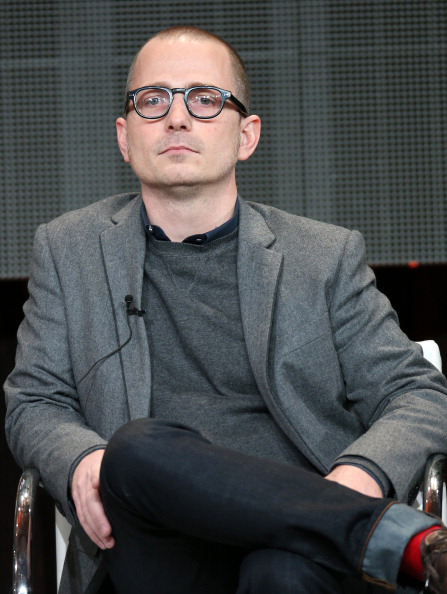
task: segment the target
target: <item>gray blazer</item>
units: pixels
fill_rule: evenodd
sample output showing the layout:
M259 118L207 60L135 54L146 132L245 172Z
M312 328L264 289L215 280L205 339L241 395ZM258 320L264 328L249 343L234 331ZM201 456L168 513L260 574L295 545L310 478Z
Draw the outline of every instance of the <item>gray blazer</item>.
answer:
M375 288L374 276L365 263L363 240L360 233L291 215L274 208L242 201L239 226L238 277L242 320L249 358L259 389L276 422L316 467L325 474L341 455L364 456L376 464L389 478L399 498L404 499L421 475L425 461L432 452L447 452L447 387L444 377L423 359L419 348L399 330L396 316L386 298ZM62 592L83 592L101 557L79 526L66 492L75 463L89 451L104 445L117 428L129 420L147 416L151 397L150 359L144 320L136 316L127 319L125 296L131 293L137 306L141 305L146 236L140 218L141 196L124 193L72 212L38 228L34 247L29 299L24 307L25 319L20 327L16 367L6 382L7 407L6 432L11 449L21 467L38 467L45 486L74 526L62 586ZM129 320L133 337L127 345L108 357L129 338Z

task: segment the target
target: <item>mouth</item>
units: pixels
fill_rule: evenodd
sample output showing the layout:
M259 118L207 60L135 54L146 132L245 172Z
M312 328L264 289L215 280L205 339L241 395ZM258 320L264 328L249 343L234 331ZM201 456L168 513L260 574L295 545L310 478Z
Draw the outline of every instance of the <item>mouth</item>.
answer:
M160 154L165 154L169 153L174 154L186 153L189 152L194 153L198 152L188 146L182 145L172 145L174 146L170 146L163 150Z

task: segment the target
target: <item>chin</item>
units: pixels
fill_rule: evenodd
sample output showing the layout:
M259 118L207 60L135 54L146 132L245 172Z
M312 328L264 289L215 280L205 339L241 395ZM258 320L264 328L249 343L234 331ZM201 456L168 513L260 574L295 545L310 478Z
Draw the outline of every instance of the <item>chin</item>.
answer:
M195 186L200 185L207 181L201 176L194 174L183 172L177 172L172 174L164 176L160 181L160 187L191 187Z

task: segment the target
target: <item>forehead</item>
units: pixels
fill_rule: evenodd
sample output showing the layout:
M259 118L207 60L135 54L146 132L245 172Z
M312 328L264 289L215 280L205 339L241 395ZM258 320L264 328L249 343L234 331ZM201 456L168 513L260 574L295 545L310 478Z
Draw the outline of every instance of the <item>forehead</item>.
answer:
M132 87L157 84L173 87L183 87L203 83L221 87L234 92L233 75L229 53L226 47L217 41L210 39L196 39L184 36L173 38L156 38L148 42L141 51L138 57L132 82Z

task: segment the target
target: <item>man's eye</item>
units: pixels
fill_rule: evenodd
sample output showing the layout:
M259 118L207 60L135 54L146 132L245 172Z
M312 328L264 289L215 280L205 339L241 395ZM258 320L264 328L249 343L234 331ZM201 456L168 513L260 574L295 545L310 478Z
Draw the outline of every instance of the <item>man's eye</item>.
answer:
M201 104L202 105L206 106L210 105L214 105L215 102L212 98L208 97L199 97L198 99Z
M138 101L139 105L146 107L152 107L157 106L162 102L162 98L158 96L145 96L147 97L143 97Z
M169 101L169 97L167 97L162 94L158 93L145 93L138 96L137 101L137 105L140 110L149 109L159 108L166 105Z
M193 98L193 103L197 105L199 105L203 107L215 107L218 102L216 97L208 95L198 95Z

